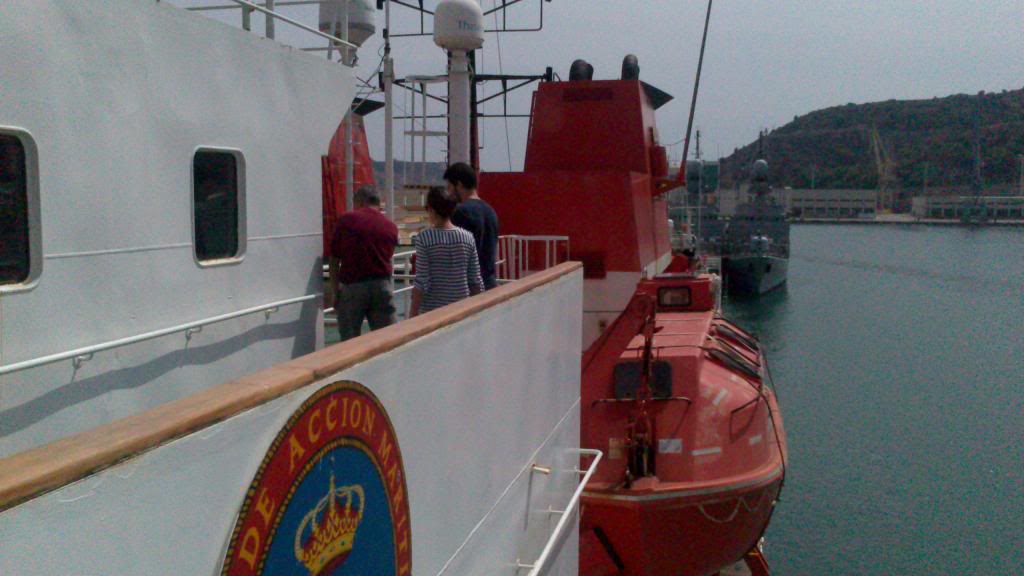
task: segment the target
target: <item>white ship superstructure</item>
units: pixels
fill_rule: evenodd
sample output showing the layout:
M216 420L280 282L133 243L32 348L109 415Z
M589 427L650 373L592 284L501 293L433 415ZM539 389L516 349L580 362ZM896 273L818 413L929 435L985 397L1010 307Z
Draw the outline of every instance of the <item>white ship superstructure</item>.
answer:
M18 0L0 6L0 49L6 56L0 75L0 132L17 137L30 151L29 198L40 207L32 231L30 280L0 285L0 457L120 418L315 350L320 303L320 157L354 94L353 70L162 2L125 0L67 2Z
M323 350L320 159L356 93L352 68L156 0L15 0L0 4L0 138L16 145L21 180L2 192L14 200L19 248L4 251L0 306L0 574L235 574L344 573L445 574L577 574L578 498L600 455L590 450L587 469L580 470L579 423L582 269L566 262L451 306ZM279 19L316 35L317 26ZM235 1L253 11L273 9Z

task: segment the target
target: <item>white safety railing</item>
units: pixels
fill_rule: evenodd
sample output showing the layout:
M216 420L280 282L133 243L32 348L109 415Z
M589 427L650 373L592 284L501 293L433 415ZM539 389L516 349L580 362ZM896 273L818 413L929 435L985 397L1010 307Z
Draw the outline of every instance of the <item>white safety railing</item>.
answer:
M396 315L403 319L408 317L408 310L411 303L411 297L415 276L413 273L413 259L415 255L415 250L395 254L393 258L394 279L393 284L395 297L394 302L396 309Z
M339 56L343 53L342 49L357 50L358 46L334 35L326 33L314 27L305 24L276 11L276 7L317 4L321 4L321 0L285 0L281 1L265 0L263 5L245 0L226 0L234 3L226 5L196 6L187 8L187 10L199 12L206 11L241 10L241 27L247 31L251 31L251 16L253 12L258 12L266 16L265 33L266 38L274 39L276 35L274 23L279 20L303 31L329 41L328 47L302 48L307 51L327 51L330 59L333 50L339 50ZM351 60L343 57L340 62L348 66L352 65Z
M542 271L569 260L569 236L536 236L507 235L499 237L498 243L497 270L499 282L508 282L524 278L532 273Z
M154 331L37 358L21 362L0 366L0 376L65 360L72 360L76 369L83 363L92 359L96 353L114 349L178 333L184 333L187 340L191 339L193 335L202 331L203 327L209 325L261 312L265 313L267 319L282 307L317 299L319 295L313 294L266 304Z
M535 561L528 564L517 559L516 567L517 571L529 570L526 576L544 576L549 572L557 558L557 553L572 530L573 524L582 494L590 478L596 470L603 456L603 451L592 449L580 449L576 451L582 456L593 456L593 460L586 470L577 469L576 472L583 475L568 504L564 510L551 510L551 514L559 514L559 520L548 539L541 553Z
M569 260L569 236L534 236L506 235L499 237L496 264L499 285L524 278L530 274L543 271ZM397 252L393 257L393 275L394 303L398 320L407 318L415 276L413 272L413 259L415 251ZM336 320L333 307L325 309L327 324L334 325ZM325 280L329 279L329 271L326 264L323 270Z

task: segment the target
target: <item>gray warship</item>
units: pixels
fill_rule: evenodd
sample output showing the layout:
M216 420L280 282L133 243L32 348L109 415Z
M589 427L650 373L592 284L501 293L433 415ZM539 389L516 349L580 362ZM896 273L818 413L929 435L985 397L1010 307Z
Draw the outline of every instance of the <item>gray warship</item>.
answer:
M732 294L754 296L768 292L783 285L787 279L789 251L789 226L784 206L773 197L768 182L768 163L762 159L754 162L747 201L738 205L734 216L726 223L721 237L719 250L727 290Z

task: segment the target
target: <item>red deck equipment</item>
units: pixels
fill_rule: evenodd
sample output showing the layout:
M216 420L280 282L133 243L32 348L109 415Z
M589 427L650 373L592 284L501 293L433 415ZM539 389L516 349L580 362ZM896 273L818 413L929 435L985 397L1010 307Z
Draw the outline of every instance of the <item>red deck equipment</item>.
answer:
M574 257L584 261L587 278L604 278L610 272L638 272L669 252L666 202L657 194L659 182L668 174L665 151L657 142L653 107L640 81L543 82L535 95L524 173L482 173L480 190L500 214L503 232L527 235L569 234ZM570 224L567 219L577 220L581 225Z

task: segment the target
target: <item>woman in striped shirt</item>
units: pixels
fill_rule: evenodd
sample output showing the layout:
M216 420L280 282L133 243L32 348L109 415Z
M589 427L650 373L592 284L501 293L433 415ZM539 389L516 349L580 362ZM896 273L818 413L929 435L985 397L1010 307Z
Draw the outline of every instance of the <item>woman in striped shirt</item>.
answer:
M411 317L446 305L482 292L483 286L474 239L471 233L452 224L451 217L459 203L454 195L439 187L430 188L427 197L427 211L431 227L420 232L415 238L416 262L416 272L409 315Z

